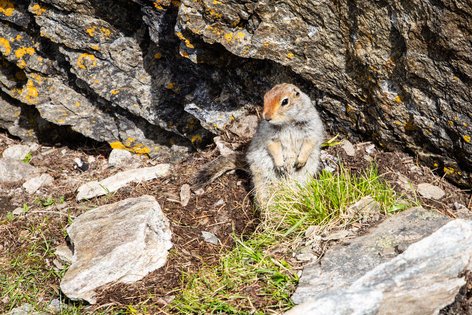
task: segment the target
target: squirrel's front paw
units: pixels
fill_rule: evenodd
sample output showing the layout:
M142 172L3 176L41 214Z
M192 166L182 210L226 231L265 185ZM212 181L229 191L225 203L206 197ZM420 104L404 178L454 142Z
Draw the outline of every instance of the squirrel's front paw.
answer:
M279 166L275 166L275 171L277 175L278 176L282 177L287 175L288 171L285 165L281 165Z
M303 161L297 160L294 165L294 168L298 170L299 169L303 168L305 166L307 161Z

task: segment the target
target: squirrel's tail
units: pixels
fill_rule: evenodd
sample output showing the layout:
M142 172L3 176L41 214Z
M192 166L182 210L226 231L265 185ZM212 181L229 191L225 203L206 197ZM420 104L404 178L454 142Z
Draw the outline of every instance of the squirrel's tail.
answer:
M241 154L234 153L227 156L220 156L205 165L202 170L199 171L197 175L194 179L192 189L197 190L205 186L224 174L229 171L242 167L244 156Z

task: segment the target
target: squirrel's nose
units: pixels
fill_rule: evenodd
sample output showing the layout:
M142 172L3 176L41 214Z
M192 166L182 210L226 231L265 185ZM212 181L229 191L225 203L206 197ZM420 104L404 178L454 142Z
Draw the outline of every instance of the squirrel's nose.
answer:
M269 121L273 118L269 116L271 115L267 115L264 111L262 115L262 116L264 120Z

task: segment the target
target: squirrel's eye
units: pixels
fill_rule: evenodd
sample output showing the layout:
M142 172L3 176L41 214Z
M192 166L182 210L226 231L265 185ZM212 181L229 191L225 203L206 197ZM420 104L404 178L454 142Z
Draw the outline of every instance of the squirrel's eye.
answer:
M284 98L281 103L282 106L284 106L288 104L289 102L288 98Z

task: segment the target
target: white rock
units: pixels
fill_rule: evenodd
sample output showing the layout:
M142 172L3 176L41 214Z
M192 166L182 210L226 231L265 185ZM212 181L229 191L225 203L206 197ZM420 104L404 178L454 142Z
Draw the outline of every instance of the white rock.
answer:
M191 194L191 192L190 185L186 184L183 184L180 190L180 202L183 207L187 206L190 200Z
M72 263L73 259L73 253L71 249L66 245L58 245L55 250L55 254L58 258L64 262L68 263Z
M170 171L170 164L159 164L155 166L128 170L118 173L100 181L92 181L84 184L79 187L76 199L79 201L92 198L114 192L132 182L139 182L151 180L160 177L167 176Z
M351 142L345 139L344 138L341 142L341 146L342 148L348 156L352 156L352 157L356 155L356 151L355 148Z
M24 209L20 207L15 208L12 212L12 214L16 216L20 216L20 215L24 214Z
M9 147L3 152L3 158L6 158L20 161L24 159L25 159L26 155L32 151L28 145L14 145Z
M108 165L110 166L117 167L128 166L132 160L133 157L132 153L126 150L117 149L113 149L110 154L108 160Z
M172 246L170 226L157 201L151 196L143 196L138 198L132 198L91 210L76 218L72 224L67 230L74 247L73 262L64 276L60 285L62 292L72 300L85 300L91 303L95 303L95 290L116 283L132 283L141 279L149 273L161 267L166 263L168 251Z
M30 194L34 194L38 189L44 186L47 186L52 184L54 180L52 176L48 174L43 174L41 175L33 178L27 181L23 184L23 188Z
M420 183L422 184L418 184L417 189L420 195L424 197L425 198L431 199L438 200L444 197L445 193L442 189L437 186L427 183Z
M3 158L4 159L0 159L0 183L4 182L8 182L23 181L30 177L35 176L39 173L38 169L28 164L22 162L18 160L11 159L7 159Z
M245 115L229 127L229 130L238 136L242 138L248 138L248 139L252 138L256 131L258 124L258 117L255 115Z
M228 147L228 145L226 142L222 141L221 136L217 136L219 137L214 137L213 140L216 146L220 153L220 155L227 157L232 155L235 154L235 151Z
M409 246L407 250L391 260L377 266L358 279L346 289L326 291L321 295L298 306L286 313L291 315L296 314L385 314L438 314L441 309L453 302L460 289L466 284L464 273L472 269L472 222L459 219L450 222L429 236Z
M216 245L218 245L220 241L219 241L218 237L214 234L210 232L205 231L201 231L203 239L204 237L205 242L210 243Z

